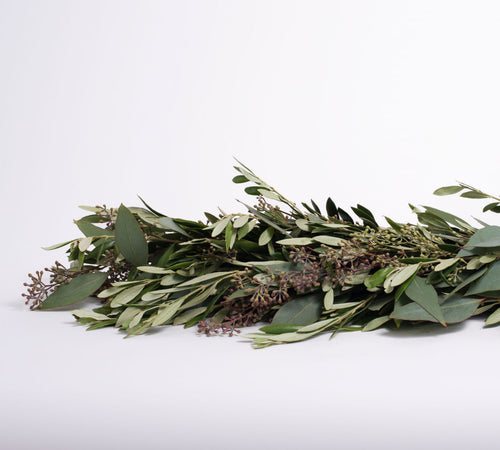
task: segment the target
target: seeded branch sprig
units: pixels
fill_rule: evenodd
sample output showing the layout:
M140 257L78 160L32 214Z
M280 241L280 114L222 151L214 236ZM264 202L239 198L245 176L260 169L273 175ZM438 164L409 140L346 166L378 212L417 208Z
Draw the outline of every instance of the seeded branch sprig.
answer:
M145 333L155 327L169 325L197 326L198 331L207 335L240 333L241 328L264 322L259 332L244 335L256 348L301 341L326 332L332 336L341 331L371 331L383 326L395 328L430 322L446 327L478 315L485 315L487 326L500 324L500 227L479 221L477 226L447 212L428 206L410 206L418 220L416 224L400 223L386 217L387 226L380 226L371 211L361 204L351 207L351 212L336 205L330 197L322 210L315 201L302 202L302 209L256 175L247 167L239 163L234 183L246 184L245 192L256 199L251 207L245 200L246 213L205 213L206 220L195 221L169 217L143 202L141 207L83 207L89 214L74 222L83 236L48 248L67 247L68 268L59 263L44 271L50 278L45 282L43 270L30 275L25 298L32 309L50 309L75 304L93 295L98 303L93 310L74 309L71 314L90 329L114 326L128 336ZM482 208L485 213L500 213L500 199L465 184L437 188L435 195L459 194L466 198L494 200Z

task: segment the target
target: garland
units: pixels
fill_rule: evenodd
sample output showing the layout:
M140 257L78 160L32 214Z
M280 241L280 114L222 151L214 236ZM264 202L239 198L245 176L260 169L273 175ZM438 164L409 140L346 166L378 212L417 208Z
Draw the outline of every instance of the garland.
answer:
M389 227L380 227L371 212L361 204L351 208L359 221L328 198L323 212L314 201L299 208L254 174L249 168L240 163L234 183L251 183L244 192L257 197L257 206L246 206L248 213L206 214L206 223L168 217L152 208L142 200L144 207L81 207L91 213L75 222L83 236L48 248L68 247L69 268L58 262L47 270L49 281L41 270L31 275L24 297L32 309L48 309L71 305L92 296L99 298L102 304L91 311L77 309L71 312L77 320L91 329L113 326L125 331L126 337L147 332L151 328L164 325L198 326L198 331L207 335L240 333L240 328L262 322L270 322L257 332L245 335L256 348L305 340L320 333L357 330L370 331L382 326L435 322L445 326L487 313L486 326L500 323L500 227L481 222L478 229L456 216L431 207L420 209L410 205L419 220L417 225L398 223L386 217ZM436 189L435 195L450 195L460 193L460 197L493 200L482 209L500 214L500 199L465 184Z

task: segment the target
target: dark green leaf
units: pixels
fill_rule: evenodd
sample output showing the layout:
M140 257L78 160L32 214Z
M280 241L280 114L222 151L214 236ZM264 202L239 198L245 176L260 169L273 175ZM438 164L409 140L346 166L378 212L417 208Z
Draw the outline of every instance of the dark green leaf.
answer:
M326 204L327 215L331 217L336 216L338 215L338 211L336 206L332 199L330 198L328 198Z
M338 208L338 211L339 217L342 221L354 224L354 222L350 215L345 211L341 208Z
M213 214L206 212L204 213L208 220L208 221L212 223L212 224L217 222L220 219Z
M485 212L493 209L499 205L500 205L500 203L498 202L488 203L483 209L483 212Z
M41 305L41 309L50 309L70 305L85 299L95 293L107 279L107 273L87 273L76 276L67 284L62 285L53 293L44 300Z
M243 175L236 175L232 180L233 183L238 183L236 184L245 183L249 181L244 175Z
M416 276L404 291L407 296L423 308L436 319L444 325L445 325L444 317L438 302L438 296L433 286L426 283L426 279Z
M291 332L295 332L296 331L302 327L302 325L279 324L278 324L271 324L260 328L259 331L263 331L263 332L271 334L279 334Z
M313 207L316 213L321 216L321 211L317 204L311 199L311 204Z
M362 219L365 226L369 226L373 228L378 228L378 225L372 213L365 207L359 204L358 203L357 207L351 207L352 210Z
M105 327L114 325L116 323L116 319L112 319L105 321L101 321L97 322L92 325L88 327L86 331L91 331L97 329L103 328Z
M365 286L370 289L375 287L383 283L388 274L394 270L394 268L392 267L388 267L379 270L370 276L365 282Z
M323 302L323 295L320 293L316 293L294 298L280 308L274 317L272 324L282 324L305 325L311 324L318 320L321 314Z
M263 189L262 188L255 186L250 186L244 189L247 194L256 196L260 195L259 189Z
M147 209L154 214L158 216L164 216L163 214L155 210L151 207L138 195L138 197Z
M316 214L316 211L308 205L306 203L302 202L302 205L312 214Z
M394 300L394 297L391 295L384 295L386 296L381 296L376 298L369 303L368 309L371 311L379 311L388 304Z
M146 265L148 256L148 245L144 235L132 213L123 205L121 205L118 210L116 222L116 244L121 254L132 264L136 266Z
M400 232L402 228L402 224L400 224L394 221L388 217L386 216L384 216L386 220L389 224L395 231Z

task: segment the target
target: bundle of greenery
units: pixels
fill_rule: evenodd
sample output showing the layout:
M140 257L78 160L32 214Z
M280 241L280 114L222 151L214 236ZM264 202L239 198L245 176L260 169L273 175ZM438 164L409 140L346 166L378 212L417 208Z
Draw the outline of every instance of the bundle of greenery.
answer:
M100 304L91 311L77 309L71 312L77 320L93 329L109 326L117 327L129 336L144 333L153 327L167 325L197 326L199 331L208 335L239 333L242 327L267 322L258 332L244 335L258 348L303 340L324 332L353 331L370 331L379 327L434 322L444 327L484 313L487 326L500 322L500 228L478 220L479 228L452 214L430 207L417 208L410 205L419 220L417 225L398 223L386 217L388 227L381 227L367 208L358 204L350 214L328 198L323 212L313 200L300 208L254 174L249 168L238 162L235 183L250 183L244 192L257 197L257 206L246 206L247 213L207 214L205 222L171 218L155 210L143 201L143 207L81 207L91 213L75 222L83 236L48 248L68 247L69 268L58 262L46 270L31 275L24 297L32 309L50 309L73 304L94 295ZM500 213L500 199L465 184L436 189L435 195L460 194L462 198L490 199L482 211Z

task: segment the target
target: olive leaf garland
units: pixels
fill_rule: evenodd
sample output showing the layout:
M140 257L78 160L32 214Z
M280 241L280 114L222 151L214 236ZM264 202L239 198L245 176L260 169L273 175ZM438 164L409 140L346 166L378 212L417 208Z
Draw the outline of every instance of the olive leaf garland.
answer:
M379 226L372 213L360 204L351 208L359 221L328 198L324 212L314 201L298 206L284 197L239 161L234 183L250 183L244 192L257 197L257 205L246 207L247 213L221 214L205 213L207 222L171 218L155 210L142 200L144 207L81 207L91 213L75 222L83 236L48 248L68 247L69 269L57 261L48 271L50 280L45 282L43 270L31 275L24 297L32 309L49 309L74 304L92 295L101 300L101 305L91 311L79 309L71 311L75 318L90 329L114 326L130 336L145 333L151 328L164 325L198 326L199 331L208 335L221 333L232 335L243 327L269 321L258 332L246 334L256 348L305 340L322 332L371 331L383 326L434 322L445 327L477 315L486 315L486 326L500 324L500 226L489 225L477 219L480 229L451 214L428 206L410 206L418 219L417 225L398 223L387 217L388 227ZM436 189L434 195L459 195L464 198L490 199L483 212L500 213L500 199L463 183Z

